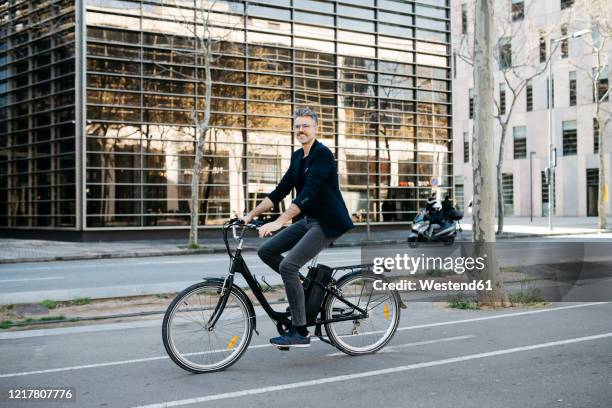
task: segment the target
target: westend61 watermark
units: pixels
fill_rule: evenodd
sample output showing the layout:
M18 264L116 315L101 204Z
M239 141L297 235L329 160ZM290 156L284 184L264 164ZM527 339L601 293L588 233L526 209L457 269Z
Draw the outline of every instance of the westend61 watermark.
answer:
M402 272L414 275L421 270L429 271L450 272L460 275L472 271L481 271L485 268L486 254L480 257L452 257L426 256L422 254L416 257L398 253L393 256L373 258L373 264L372 271L376 274L381 274L385 272ZM424 291L491 291L492 285L490 280L475 280L468 282L441 281L434 279L420 279L416 281L404 279L396 282L386 282L381 279L374 281L373 288L377 290Z

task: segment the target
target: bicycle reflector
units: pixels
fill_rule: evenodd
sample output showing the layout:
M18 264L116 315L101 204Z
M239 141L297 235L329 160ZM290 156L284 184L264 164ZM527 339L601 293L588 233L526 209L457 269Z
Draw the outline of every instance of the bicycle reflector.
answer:
M226 351L230 351L234 346L236 343L238 339L238 337L237 335L233 337L229 343L227 348Z
M384 307L384 311L385 319L388 320L389 320L389 311L388 304L385 303Z

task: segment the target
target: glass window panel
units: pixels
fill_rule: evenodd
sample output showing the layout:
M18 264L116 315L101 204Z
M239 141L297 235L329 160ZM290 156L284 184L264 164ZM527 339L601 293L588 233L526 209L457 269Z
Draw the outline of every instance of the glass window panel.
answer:
M249 60L249 70L257 72L265 72L287 74L292 74L292 64L278 61L254 60Z
M416 26L420 28L424 28L427 29L444 31L448 29L448 23L444 21L432 20L433 19L422 18L417 16L416 19Z
M366 45L371 45L375 44L375 37L374 35L358 33L349 31L338 30L338 40L341 41L356 43Z
M306 66L300 65L296 65L295 70L296 76L312 77L321 78L335 79L336 72L334 68L321 66L312 66L310 65Z
M116 12L126 14L134 14L138 15L140 12L140 4L136 2L117 0L86 0L87 8L93 10L98 9L107 12Z
M253 73L249 75L248 82L249 85L256 85L261 86L272 87L291 88L291 78L286 76L267 75L261 74L253 74Z
M390 10L409 13L412 11L412 4L408 4L404 1L381 0L378 0L378 7Z
M249 116L247 120L247 124L248 128L259 129L267 129L285 131L290 131L291 127L291 119L257 116Z
M382 22L396 24L400 25L409 26L413 25L413 18L412 16L386 12L381 11L377 14L379 15L378 19Z
M338 45L338 53L341 54L349 55L358 57L375 58L375 49L370 47L360 46L348 44L340 43Z
M448 47L447 45L432 43L421 41L416 41L416 50L428 53L447 55L448 53Z
M313 38L327 39L334 40L334 30L326 28L308 25L300 24L295 23L294 26L294 34L297 36L305 36Z
M270 21L272 20L253 18L248 18L248 30L268 31L272 31L288 35L292 34L291 33L291 24L286 22Z
M262 44L277 45L290 46L291 40L290 36L282 35L278 35L249 31L247 34L247 41L251 43Z
M374 85L355 83L341 83L341 92L351 94L356 94L370 96L375 96L375 91L376 87Z
M338 27L357 30L369 32L375 32L375 26L374 22L368 21L360 20L338 17Z
M417 4L416 7L415 14L423 16L438 18L443 19L448 18L447 15L447 11L446 9L436 8L424 6Z
M416 59L417 64L437 66L446 67L448 64L448 60L446 57L434 56L426 54L423 54L417 53L417 61Z
M297 8L315 11L329 13L334 13L334 7L333 3L326 1L300 0L294 0L294 7Z
M186 37L191 36L192 28L185 24L178 22L165 21L147 18L142 18L142 27L143 31L154 32L160 34L168 34ZM127 28L134 27L139 27L140 23L138 19L133 19L127 27L119 25L119 27ZM89 18L89 12L88 15L88 24L91 24Z
M295 22L305 23L306 24L314 24L332 26L334 25L334 17L332 16L325 15L299 11L295 10L293 14L294 14L294 18Z
M379 41L378 45L382 47L395 48L406 50L412 50L414 46L414 41L410 40L397 38L384 36L379 36Z
M291 102L291 92L282 90L273 89L252 88L248 88L248 98L251 100L259 100L279 102Z
M414 36L412 28L401 27L399 26L382 23L379 23L379 32L382 34L392 35L400 37L412 37Z
M384 49L379 49L379 58L382 60L400 61L405 62L413 62L413 53L401 51Z
M400 87L414 87L414 77L407 77L391 75L379 74L379 84L387 86Z
M140 226L140 216L123 216L109 215L104 217L94 216L88 216L86 219L87 227L112 227L135 226Z
M339 15L364 19L374 19L374 10L340 4L337 7L337 14Z
M448 1L446 0L419 0L419 2L425 4L435 6L444 7L448 7Z
M291 61L291 50L279 48L270 47L262 46L249 45L248 49L250 58L251 57L261 58L267 60L280 60Z
M405 64L394 62L390 62L381 61L379 64L379 71L382 72L397 74L406 75L414 75L414 70L412 65Z
M244 13L244 3L237 1L208 0L195 0L196 7L200 8L204 7L207 9L219 11L223 12L240 13ZM182 0L185 4L185 6L189 7L193 7L193 0ZM272 2L270 1L261 1L264 2ZM161 0L164 1L168 0ZM174 0L176 2L178 1Z
M339 64L340 66L356 68L375 71L376 69L376 61L372 59L368 59L359 57L345 56L340 56L339 59Z
M336 65L336 57L331 54L323 54L315 52L296 50L295 52L296 58L296 62L307 63L311 64L324 65Z
M423 66L417 66L416 72L418 76L423 76L439 78L445 79L449 77L449 69L445 69Z
M445 42L447 41L447 34L443 33L439 33L430 31L417 29L416 32L416 37L419 38L423 39L436 41Z
M412 90L397 88L385 87L381 86L379 89L379 96L383 97L387 99L414 99L414 91Z
M115 91L87 91L87 102L97 104L119 105L126 106L140 106L140 93L113 92Z
M328 53L334 53L334 43L332 42L317 40L302 38L295 38L294 43L296 48L302 48L310 50L320 51Z
M272 18L286 21L290 20L290 11L286 9L275 8L271 7L261 6L249 4L247 10L247 14L254 15L266 18Z
M376 74L371 72L357 71L342 69L341 72L341 77L344 81L359 82L372 83L376 82Z
M291 104L284 104L265 102L267 103L250 102L248 105L248 114L266 115L281 116L292 116Z

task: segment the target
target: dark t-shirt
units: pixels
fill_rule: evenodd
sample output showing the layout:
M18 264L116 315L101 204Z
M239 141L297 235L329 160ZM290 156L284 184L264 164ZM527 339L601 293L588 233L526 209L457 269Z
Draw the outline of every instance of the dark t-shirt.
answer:
M304 168L307 157L301 157L298 172L298 178L296 186L295 185L296 191L296 197L300 193L304 186L306 177L306 173ZM305 216L313 218L317 218L316 213L316 209L310 206L303 212Z

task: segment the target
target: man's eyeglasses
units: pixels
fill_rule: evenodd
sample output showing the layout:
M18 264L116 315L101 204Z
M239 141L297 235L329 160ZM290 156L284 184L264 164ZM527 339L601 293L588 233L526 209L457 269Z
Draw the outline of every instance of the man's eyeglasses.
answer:
M309 124L303 124L301 125L298 124L294 125L294 127L295 130L306 129L308 129L313 126Z

